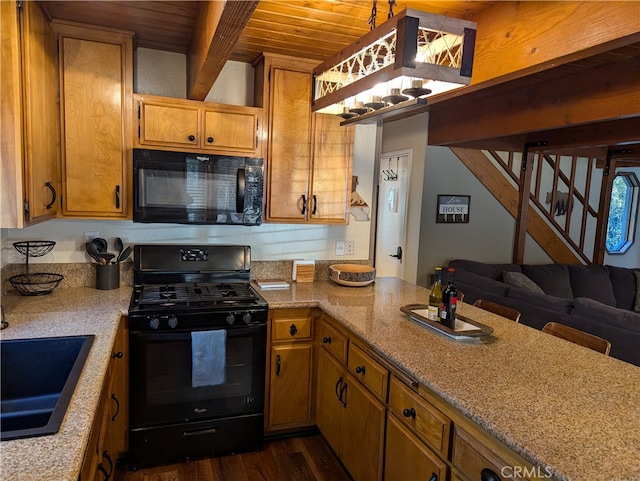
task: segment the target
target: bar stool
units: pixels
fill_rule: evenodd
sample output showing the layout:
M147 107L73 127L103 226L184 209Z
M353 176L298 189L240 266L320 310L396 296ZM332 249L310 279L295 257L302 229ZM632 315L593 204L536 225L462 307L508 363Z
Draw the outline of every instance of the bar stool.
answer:
M544 332L599 352L608 356L611 346L610 342L605 339L599 337L559 323L553 322L549 322L542 328L542 332Z
M487 300L479 299L474 302L473 306L477 307L482 309L496 314L509 319L515 322L519 322L521 316L520 312L514 309Z

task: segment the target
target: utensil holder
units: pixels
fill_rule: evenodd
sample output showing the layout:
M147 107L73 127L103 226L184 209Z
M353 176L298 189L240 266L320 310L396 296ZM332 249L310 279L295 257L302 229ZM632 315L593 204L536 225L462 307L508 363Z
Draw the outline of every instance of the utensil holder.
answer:
M120 284L120 266L118 262L114 264L95 264L96 270L96 289L105 290L110 290L119 288Z

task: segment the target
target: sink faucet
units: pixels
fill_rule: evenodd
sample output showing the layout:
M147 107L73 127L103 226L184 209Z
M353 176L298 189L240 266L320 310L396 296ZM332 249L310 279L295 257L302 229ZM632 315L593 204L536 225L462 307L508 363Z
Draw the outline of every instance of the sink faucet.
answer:
M8 327L9 325L9 324L5 319L4 307L0 305L1 321L0 329L4 329Z

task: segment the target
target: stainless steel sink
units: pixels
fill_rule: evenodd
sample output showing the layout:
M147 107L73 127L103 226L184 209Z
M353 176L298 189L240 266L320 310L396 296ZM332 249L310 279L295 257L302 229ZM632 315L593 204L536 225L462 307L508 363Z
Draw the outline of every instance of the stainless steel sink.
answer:
M18 439L53 434L57 432L63 419L95 337L92 335L8 340L0 341L1 368L0 413L0 440Z

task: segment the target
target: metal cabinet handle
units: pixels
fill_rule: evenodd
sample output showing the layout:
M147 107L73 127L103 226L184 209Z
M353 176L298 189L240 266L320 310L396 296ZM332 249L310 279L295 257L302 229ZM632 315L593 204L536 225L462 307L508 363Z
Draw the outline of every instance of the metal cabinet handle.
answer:
M210 136L210 137L207 138L207 142L210 144L214 143L214 138Z
M315 215L317 211L317 196L315 194L311 197L313 197L313 205L312 214Z
M113 352L112 354L112 358L116 358L121 359L123 356L123 352L121 351L117 352Z
M289 332L292 337L296 335L298 331L298 330L295 324L292 324L290 327L290 328Z
M342 377L339 377L335 387L335 393L339 401L341 401L341 388L338 387L341 386L341 385L343 381Z
M115 196L115 202L116 208L120 208L120 185L116 185Z
M416 412L414 408L410 408L410 409L407 408L403 410L403 416L408 418L410 417L415 419L416 417Z
M303 204L301 213L304 215L306 212L307 207L307 203L306 196L304 195L300 196L302 197Z
M104 481L108 481L110 476L107 472L101 462L96 469L102 473L104 477Z
M485 468L481 470L481 481L501 481L501 479L495 472L488 468Z
M339 399L345 409L347 405L345 394L346 394L348 385L347 383L344 383L340 391Z
M278 376L280 375L281 367L281 357L280 355L276 355L276 376Z
M436 473L432 473L432 474L428 481L437 481L438 479L438 477Z
M366 369L364 365L362 366L357 366L355 370L356 373L365 375Z
M326 344L331 344L332 340L332 339L329 335L328 337L324 337L322 340L323 343Z
M188 140L192 142L195 141L196 137L194 135L190 135L188 138Z
M116 410L115 414L111 417L111 421L114 422L116 419L120 411L120 404L115 394L113 394L112 393L111 398L116 404Z
M46 182L44 185L50 189L52 196L50 203L46 205L46 209L49 210L52 208L56 200L56 192L51 182Z

